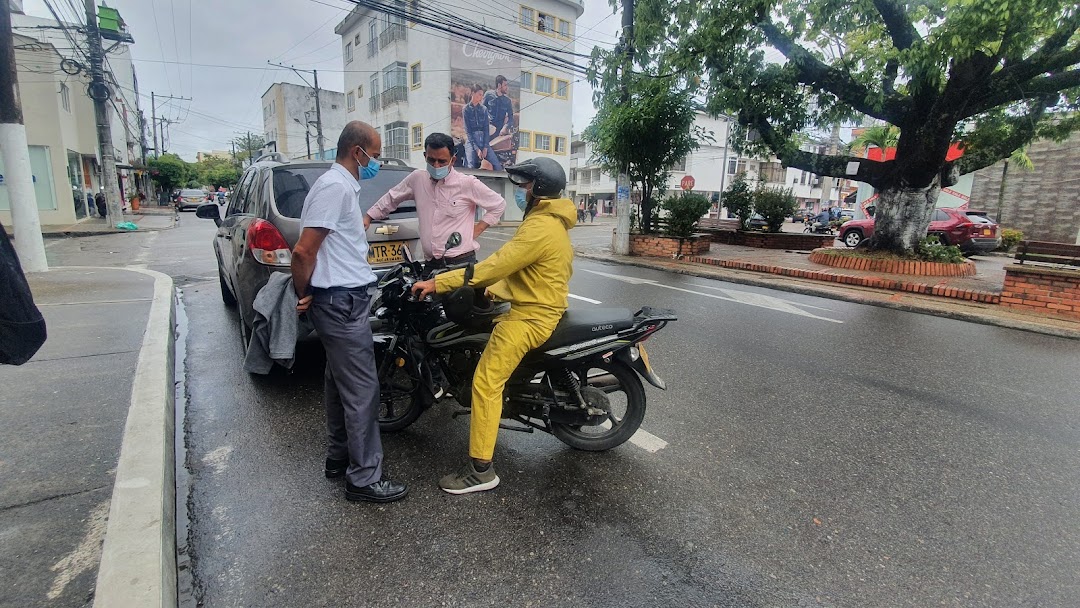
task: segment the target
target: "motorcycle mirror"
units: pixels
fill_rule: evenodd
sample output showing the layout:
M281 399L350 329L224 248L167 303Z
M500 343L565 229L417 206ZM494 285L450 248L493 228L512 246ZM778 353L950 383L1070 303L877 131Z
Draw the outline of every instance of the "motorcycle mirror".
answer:
M448 250L460 246L462 242L462 235L458 232L453 232L448 238L445 249Z

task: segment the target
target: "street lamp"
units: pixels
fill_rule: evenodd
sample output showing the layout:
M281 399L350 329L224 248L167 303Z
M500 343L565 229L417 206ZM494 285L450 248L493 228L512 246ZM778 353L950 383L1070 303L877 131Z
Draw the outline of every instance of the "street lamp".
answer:
M293 121L305 128L305 136L307 152L307 159L310 159L311 155L310 140L310 126L317 123L310 120L311 111L305 111L304 113L306 122L301 122L298 118L293 118Z

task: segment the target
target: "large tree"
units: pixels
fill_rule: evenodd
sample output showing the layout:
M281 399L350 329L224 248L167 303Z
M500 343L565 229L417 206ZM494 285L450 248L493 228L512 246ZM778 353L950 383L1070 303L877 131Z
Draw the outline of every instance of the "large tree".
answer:
M175 188L184 186L194 174L191 165L174 153L166 153L158 157L151 158L148 163L152 179L159 184L166 196Z
M734 113L749 132L745 147L753 153L774 153L785 165L827 176L856 179L874 186L879 192L873 248L902 252L912 250L925 234L941 187L954 184L960 175L992 164L1039 137L1061 138L1080 127L1077 111L1080 94L1080 10L1074 0L754 0L639 0L634 40L639 53L658 63L663 74L701 74L700 90L711 111ZM880 162L842 155L822 155L799 149L798 134L867 115L900 129L895 159ZM960 142L964 156L946 161L951 144Z
M240 176L240 171L230 159L208 156L194 165L196 175L201 184L210 186L214 189L224 186L230 186L236 183Z

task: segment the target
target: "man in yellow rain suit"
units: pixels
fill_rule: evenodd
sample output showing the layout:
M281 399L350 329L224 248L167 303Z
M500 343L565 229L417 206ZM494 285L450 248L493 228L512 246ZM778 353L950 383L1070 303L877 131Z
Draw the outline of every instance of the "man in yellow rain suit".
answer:
M573 251L568 232L576 223L577 210L569 199L560 198L566 182L565 172L557 162L548 158L535 158L507 168L511 181L526 189L527 206L524 220L511 240L475 267L470 287L485 288L496 301L510 302L511 310L499 317L477 366L472 385L469 462L458 472L443 477L438 485L450 494L464 494L492 489L500 483L492 462L501 416L504 386L524 356L549 338L567 308L568 284L572 274ZM435 279L416 283L412 290L420 296L446 293L464 285L464 269L439 274Z

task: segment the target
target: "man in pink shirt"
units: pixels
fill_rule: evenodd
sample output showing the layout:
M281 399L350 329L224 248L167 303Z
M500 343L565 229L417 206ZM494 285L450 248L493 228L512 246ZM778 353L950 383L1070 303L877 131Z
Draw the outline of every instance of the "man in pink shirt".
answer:
M365 228L374 220L384 220L402 202L414 199L418 213L421 244L426 260L439 260L444 264L457 264L476 261L477 239L484 230L498 222L505 208L505 199L475 177L453 170L455 144L451 137L442 133L433 133L425 139L426 170L414 171L375 203L363 217ZM461 234L461 244L447 251L445 247L448 239L455 231ZM477 207L485 211L479 223L475 221Z

